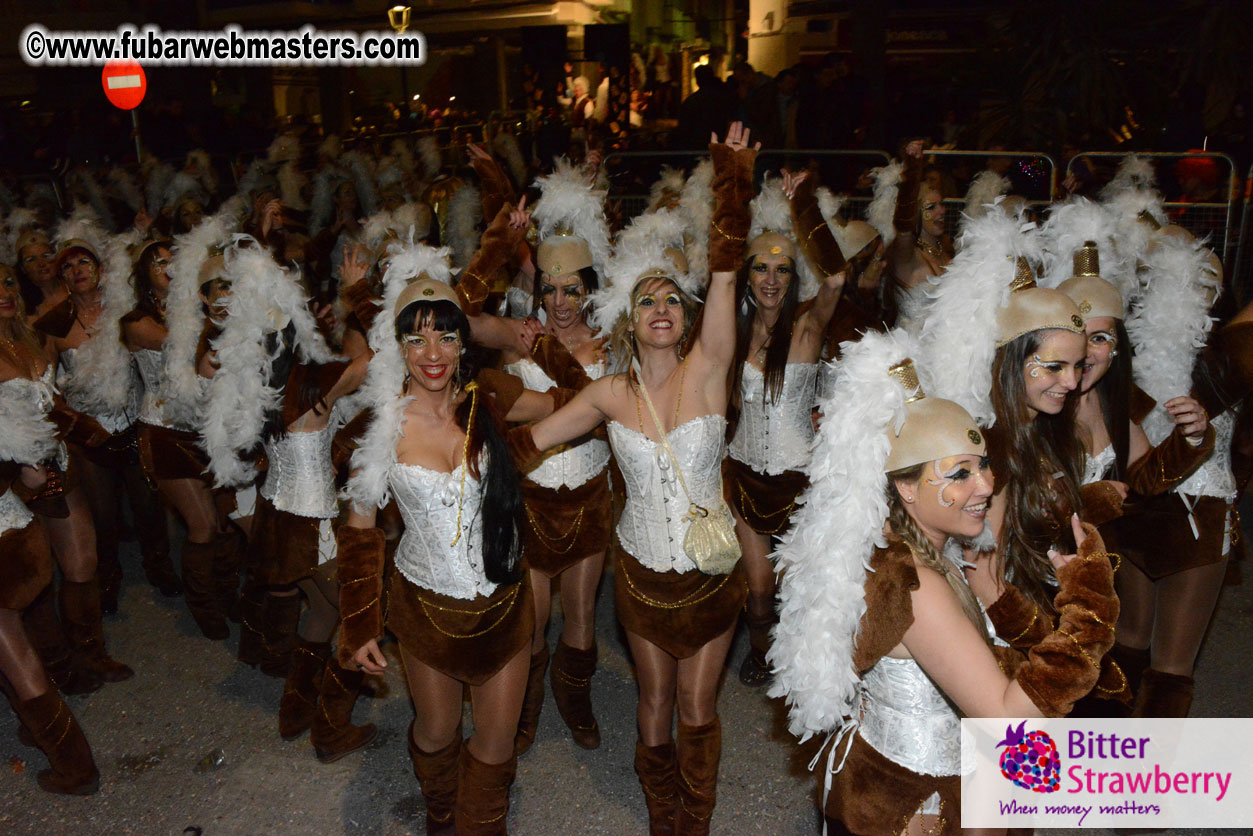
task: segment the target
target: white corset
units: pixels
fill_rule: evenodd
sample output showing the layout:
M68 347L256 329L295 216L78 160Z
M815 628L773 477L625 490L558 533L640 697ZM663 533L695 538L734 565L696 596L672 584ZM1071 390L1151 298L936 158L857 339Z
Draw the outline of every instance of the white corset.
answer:
M1215 430L1215 441L1212 454L1193 474L1176 488L1175 492L1191 496L1207 496L1220 498L1230 502L1234 501L1238 491L1231 463L1231 449L1235 420L1233 410L1227 410L1209 421Z
M153 426L172 427L166 421L163 408L164 356L162 351L147 349L141 349L133 353L140 376L144 386L144 390L139 412L139 419Z
M331 457L331 447L338 423L332 419L322 430L310 432L289 432L265 445L269 466L260 493L278 510L301 516L323 519L335 518L338 514L337 496Z
M663 447L640 433L615 421L608 423L610 443L624 479L627 498L616 530L622 547L646 567L655 571L685 573L696 568L682 548L688 525L687 516L689 501L674 472L674 464ZM725 417L721 415L704 415L686 422L669 431L668 439L679 461L692 502L710 509L721 507L722 491L721 466L725 451Z
M915 336L919 335L931 301L926 291L931 281L927 281L908 288L897 288L896 299L898 307L896 326Z
M763 372L750 363L745 363L741 380L741 408L738 426L728 451L729 455L759 473L777 475L790 470L801 470L809 464L811 443L814 435L811 414L815 401L818 364L787 363L785 371L783 389L777 402L767 400Z
M1085 456L1085 470L1081 484L1085 486L1102 480L1115 460L1115 454L1111 443L1094 456Z
M26 527L33 518L33 514L10 488L0 495L0 535L13 530L20 530Z
M394 463L389 470L389 484L405 523L405 530L395 555L396 568L412 583L438 593L463 600L471 600L480 595L490 596L497 586L486 579L483 561L480 484L470 473L465 474L465 488L460 513L461 535L455 546L451 544L458 534L458 507L464 463L450 474L414 465Z
M71 348L61 352L57 376L58 388L63 392L68 406L97 420L104 429L113 434L121 432L129 428L139 416L141 403L141 389L134 364L127 363L127 404L122 412L115 414L106 414L89 411L84 402L81 394L73 384L75 358L80 350Z
M563 486L573 489L581 486L600 474L608 464L610 453L608 443L600 439L592 438L579 444L564 448L550 455L537 467L525 476L542 487L555 490ZM556 385L533 360L525 359L504 367L504 370L519 377L527 389L543 392ZM603 376L605 372L604 363L596 363L582 367L593 381Z
M859 734L877 751L890 760L916 773L935 776L959 775L961 766L960 719L958 712L913 659L901 659L884 656L862 678L863 693Z
M835 390L835 384L838 374L838 360L824 361L818 362L818 368L816 388L816 404L820 409L831 398Z

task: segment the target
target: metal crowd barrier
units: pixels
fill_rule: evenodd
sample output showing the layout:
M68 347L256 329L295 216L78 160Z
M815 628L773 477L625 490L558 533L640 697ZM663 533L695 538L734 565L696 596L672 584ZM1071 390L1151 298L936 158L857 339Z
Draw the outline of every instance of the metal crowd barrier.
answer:
M1199 238L1210 238L1209 245L1220 257L1224 265L1229 265L1236 254L1238 231L1235 226L1235 209L1239 196L1235 161L1227 154L1212 152L1135 152L1135 156L1142 157L1154 162L1159 189L1166 199L1164 206L1173 221ZM1209 160L1224 169L1225 177L1216 180L1217 199L1204 201L1180 200L1184 196L1177 169L1180 162ZM1122 152L1083 152L1072 157L1067 166L1067 176L1082 176L1088 191L1095 192L1097 186L1106 184L1116 170L1117 164L1129 154ZM1155 162L1173 160L1176 164L1169 170ZM1077 164L1090 160L1086 172L1077 169Z
M1253 276L1253 259L1247 251L1253 247L1253 235L1250 231L1251 215L1253 215L1253 165L1251 165L1245 179L1243 191L1243 205L1236 246L1236 254L1233 265L1228 268L1231 272L1231 285L1236 295L1237 301L1241 306L1248 302L1251 295L1249 285Z

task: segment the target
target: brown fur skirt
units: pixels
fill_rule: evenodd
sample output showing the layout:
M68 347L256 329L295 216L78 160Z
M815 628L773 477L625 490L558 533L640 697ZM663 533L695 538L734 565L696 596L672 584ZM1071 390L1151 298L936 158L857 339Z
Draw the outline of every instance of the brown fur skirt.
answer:
M482 685L532 642L534 627L534 605L527 577L512 585L501 585L490 595L467 600L450 597L416 586L392 566L387 583L386 627L394 634L405 651L441 673L471 685Z
M251 536L248 547L250 564L259 582L268 586L286 586L311 576L318 565L320 519L300 516L279 510L258 492Z
M95 447L73 444L68 446L72 455L77 455L101 467L117 472L137 462L137 431L134 425L121 432L113 434L106 442Z
M707 575L696 570L683 573L652 571L620 548L615 552L614 571L616 608L619 620L625 629L646 639L678 659L691 657L706 644L735 625L747 595L747 583L742 564L738 563L729 575Z
M896 836L905 830L909 821L932 793L938 792L941 800L939 821L935 829L925 828L926 833L947 836L960 833L960 776L938 777L918 774L889 760L873 748L859 734L853 733L850 752L842 769L836 774L824 810L826 816L842 823L848 831L859 836ZM818 762L826 769L826 754ZM841 750L836 762L845 755Z
M25 502L28 509L40 516L59 519L69 518L69 509L65 497L79 486L79 479L72 456L67 468L64 472L54 463L44 463L48 479L35 496Z
M1120 554L1153 580L1186 570L1213 564L1222 560L1222 546L1227 524L1228 505L1222 498L1200 497L1195 502L1194 513L1199 539L1193 535L1187 508L1179 495L1172 492L1128 504L1125 515L1101 526L1100 531L1109 552Z
M208 482L210 478L206 473L209 463L206 455L197 444L198 437L195 432L181 431L140 422L137 426L139 458L146 477L151 480L195 478Z
M23 610L32 603L39 594L52 581L52 558L48 542L42 525L37 517L21 529L9 530L0 536L0 609Z
M807 477L800 471L789 471L773 476L760 473L729 456L724 461L724 476L730 495L729 499L743 520L758 534L768 536L781 534L785 530L799 494L809 485Z
M586 557L605 551L611 542L611 501L607 471L573 489L564 486L554 490L540 486L524 478L521 483L527 521L523 536L525 566L549 577L557 575Z

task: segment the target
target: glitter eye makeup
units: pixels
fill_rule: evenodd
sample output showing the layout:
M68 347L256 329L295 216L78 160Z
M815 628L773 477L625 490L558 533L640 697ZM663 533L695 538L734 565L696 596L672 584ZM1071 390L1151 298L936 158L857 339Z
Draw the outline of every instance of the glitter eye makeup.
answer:
M1042 371L1057 374L1062 370L1062 364L1056 361L1046 361L1040 358L1039 355L1033 355L1026 363L1027 370L1029 375L1034 378L1039 378Z

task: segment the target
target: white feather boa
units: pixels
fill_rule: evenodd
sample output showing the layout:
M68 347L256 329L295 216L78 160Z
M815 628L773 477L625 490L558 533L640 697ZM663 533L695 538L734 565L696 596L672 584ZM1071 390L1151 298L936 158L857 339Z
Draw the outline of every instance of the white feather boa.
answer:
M411 279L423 273L436 280L447 282L451 280L447 247L435 248L416 243L411 236L406 243L395 242L389 249L383 281L384 289L381 311L372 324L368 338L373 353L365 381L360 391L362 402L374 408L374 414L351 459L352 474L341 496L363 511L381 507L389 501L388 474L396 459L396 448L400 438L404 410L410 399L404 396L405 365L395 332L394 309L398 298Z
M199 288L200 269L209 256L210 249L225 242L234 227L235 218L223 211L205 219L196 227L175 239L168 271L170 286L166 301L166 324L168 333L163 347L164 361L163 387L164 413L167 420L180 427L195 428L201 423L204 385L195 368L196 353L204 323Z
M576 236L587 244L593 260L593 267L600 277L604 278L611 251L608 227L604 212L604 203L608 192L597 188L589 179L585 170L572 164L566 158L557 158L553 173L536 179L541 195L532 214L537 225L541 241L552 234L562 232Z
M1193 387L1193 369L1197 354L1206 344L1214 321L1209 315L1209 310L1221 287L1220 279L1210 270L1207 248L1192 239L1161 236L1152 252L1146 256L1145 289L1125 324L1135 350L1134 374L1138 385L1158 403L1143 424L1151 443L1158 444L1173 430L1174 424L1160 406L1172 398L1189 394Z
M53 392L45 381L17 379L4 382L0 389L4 394L0 399L0 425L5 429L0 435L0 461L10 461L33 466L57 457L60 446L56 436L57 429L48 417L53 401Z
M686 243L685 250L691 276L703 286L707 286L710 277L708 265L709 234L714 208L714 201L712 188L713 172L712 159L705 157L695 167L683 185L680 195L679 208L685 225L684 238Z
M969 220L960 239L959 252L935 284L927 288L931 302L920 335L921 351L918 369L924 388L930 395L954 401L966 409L980 426L987 427L996 423L991 399L992 367L997 345L999 311L1007 304L1019 255L1036 265L1039 261L1038 235L1033 226L997 210Z
M767 658L776 676L768 695L785 698L789 707L789 731L802 739L837 728L856 711L859 676L853 665L853 652L865 606L864 596L865 576L873 550L887 545L882 528L888 515L885 468L891 449L888 428L899 428L905 417L906 390L888 375L888 369L915 353L908 335L898 330L884 334L869 332L858 341L844 343L831 396L820 406L823 412L807 473L811 484L798 498L796 510L774 556L780 579L779 620Z
M261 247L251 236L237 236L224 252L224 270L232 288L221 333L211 341L219 366L209 384L207 406L201 433L216 486L240 486L256 480L256 467L240 457L261 442L266 416L281 403L282 389L270 387L271 369L277 355L267 349L267 337L283 331L289 321L294 326L296 349L304 362L327 363L337 359L320 334L295 270L279 266L268 249Z
M131 280L131 262L129 248L140 239L139 233L133 228L124 234L110 237L102 254L100 285L102 309L88 339L78 347L74 355L71 374L59 378L58 383L74 408L96 417L122 418L131 399L134 388L138 383L134 372L130 353L122 343L120 320L135 307L136 299Z
M766 232L773 232L783 236L795 243L797 255L795 260L801 284L799 297L802 302L814 298L817 294L820 281L803 248L797 244L790 203L783 189L781 178L766 176L758 193L750 203L750 230L747 237L749 241Z
M894 161L885 166L872 169L870 175L874 182L872 199L867 209L866 220L878 231L884 242L885 247L890 246L896 235L893 219L898 199L899 187L903 177L903 161Z
M607 282L591 296L592 311L588 323L603 335L608 335L620 318L628 315L631 307L631 293L639 277L648 271L657 270L671 276L685 293L697 298L703 294L704 282L689 271L681 274L664 251L668 248L683 249L685 225L679 209L665 209L639 215L619 234L612 257L604 274Z

